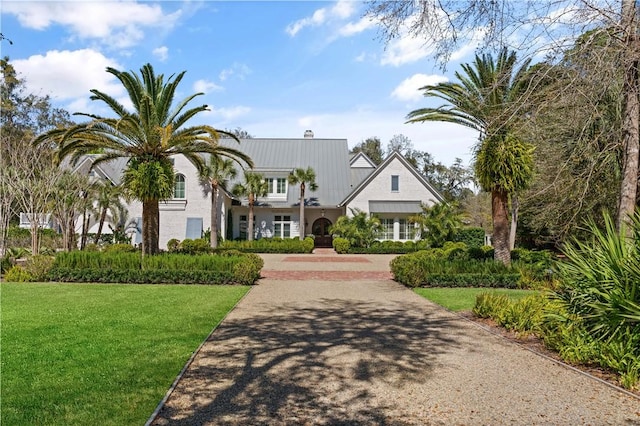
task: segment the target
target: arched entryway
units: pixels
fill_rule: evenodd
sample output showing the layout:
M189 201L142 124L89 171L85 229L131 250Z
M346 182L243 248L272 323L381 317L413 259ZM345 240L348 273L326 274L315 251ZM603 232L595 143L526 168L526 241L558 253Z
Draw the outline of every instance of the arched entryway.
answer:
M312 232L314 236L314 243L315 247L332 247L332 237L329 232L329 228L332 223L326 218L322 217L314 221L312 225Z

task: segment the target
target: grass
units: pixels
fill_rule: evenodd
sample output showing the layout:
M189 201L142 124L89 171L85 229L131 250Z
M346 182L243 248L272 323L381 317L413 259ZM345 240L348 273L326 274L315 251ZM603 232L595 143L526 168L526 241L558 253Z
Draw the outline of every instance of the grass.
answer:
M413 290L423 297L450 310L455 312L462 311L471 310L475 304L476 296L481 293L486 292L504 294L515 300L517 300L537 292L530 290L495 289L479 288L417 288Z
M0 423L10 425L46 424L51 425L75 425L98 424L107 425L144 424L192 353L242 296L247 292L249 287L237 286L61 284L26 284L2 283L0 287L2 337L0 381L2 394Z

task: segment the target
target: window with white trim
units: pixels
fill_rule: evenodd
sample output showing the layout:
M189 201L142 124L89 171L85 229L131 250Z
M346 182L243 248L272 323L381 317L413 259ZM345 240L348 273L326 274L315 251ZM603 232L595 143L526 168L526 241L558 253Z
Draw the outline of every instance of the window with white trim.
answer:
M180 174L175 175L174 190L174 194L173 198L176 199L185 199L186 197L186 183L184 175Z
M380 219L381 227L381 233L380 235L381 239L388 240L393 240L394 238L394 219L390 218L382 218Z
M287 238L291 237L291 215L275 215L273 223L274 231L274 237Z
M412 238L411 226L410 222L406 219L399 219L399 239L402 240L408 240Z
M391 178L391 192L399 192L399 175L392 175Z
M268 187L268 196L286 196L287 190L287 178L269 178L266 179Z

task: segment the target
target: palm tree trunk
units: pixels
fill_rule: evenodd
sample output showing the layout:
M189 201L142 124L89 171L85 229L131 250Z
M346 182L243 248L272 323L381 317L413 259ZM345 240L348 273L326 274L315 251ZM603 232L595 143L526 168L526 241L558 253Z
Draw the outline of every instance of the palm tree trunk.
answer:
M105 220L106 220L107 209L106 207L102 209L98 229L94 239L94 244L98 244L102 231Z
M509 265L511 261L511 257L509 247L509 227L508 210L507 206L508 202L508 195L506 191L502 190L494 190L491 192L492 200L493 237L494 255L494 259L507 265Z
M143 255L153 255L159 253L159 204L158 200L147 200L143 202L143 208L142 215L143 219L142 230L142 249Z
M637 57L639 46L636 17L636 5L634 0L622 0L622 25L627 34L625 62L625 77L623 87L624 98L623 135L624 158L617 224L620 229L624 223L628 223L635 210L637 194L640 148L640 78L638 69L639 63ZM631 227L627 226L627 233L631 233Z
M81 238L80 245L80 249L83 250L85 249L88 231L88 224L89 220L87 212L87 209L85 208L83 213L82 222Z
M217 248L218 232L218 228L217 223L218 219L217 204L217 192L218 194L217 186L212 185L212 189L211 194L212 192L211 209L211 232L210 237L211 239L210 244L211 248Z
M509 239L509 247L512 251L515 247L516 233L517 229L518 215L519 206L518 197L515 193L511 195L511 223Z
M250 196L249 207L248 229L248 236L247 236L249 241L253 241L254 233L254 224L253 215L254 217L253 208L254 206L253 197Z
M305 237L305 216L304 218L305 212L305 201L304 203L305 187L303 182L300 186L300 214L299 221L300 219L299 230L299 240L302 241Z

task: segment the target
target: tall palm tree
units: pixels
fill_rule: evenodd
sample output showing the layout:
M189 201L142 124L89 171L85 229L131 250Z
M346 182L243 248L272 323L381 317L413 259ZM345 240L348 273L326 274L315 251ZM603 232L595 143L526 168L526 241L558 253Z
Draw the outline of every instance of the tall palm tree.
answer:
M217 248L218 232L218 210L217 201L219 188L224 186L225 181L236 176L237 172L231 159L225 159L215 156L211 156L204 169L200 172L200 177L209 188L211 193L211 239L210 244L212 248Z
M99 152L94 165L121 157L130 158L123 181L124 195L142 202L142 246L144 254L156 254L159 250L159 201L172 197L174 169L169 157L180 154L186 157L200 172L206 163L200 154L205 153L244 161L252 165L251 160L237 149L223 146L217 142L222 132L209 125L186 126L195 115L208 110L207 104L188 108L188 104L201 93L193 94L174 104L176 90L184 75L184 71L165 80L162 74L156 75L151 64L145 64L139 73L121 71L108 67L106 71L116 77L127 91L133 110L129 111L113 97L93 88L91 100L102 101L114 113L115 119L85 113L75 113L91 120L63 129L52 130L36 138L35 144L55 142L58 146L57 154L59 159L70 156L74 163L84 154ZM229 137L239 142L236 136L226 133Z
M493 242L495 251L495 259L506 264L510 262L508 205L510 195L525 188L532 176L533 164L533 146L517 138L518 120L524 109L523 95L532 89L528 71L531 60L527 60L516 70L516 53L502 49L495 61L490 54L476 55L473 64L462 64L463 73L455 72L458 83L450 82L422 87L425 96L440 98L449 104L434 108L422 108L407 114L408 122L442 121L462 125L478 131L480 135L475 151L475 168L476 176L483 190L492 193Z
M244 171L244 184L239 183L234 186L232 191L235 195L248 198L249 213L248 224L248 240L251 241L254 239L254 206L257 198L266 196L268 192L268 184L262 175L254 172Z
M306 170L302 168L297 168L288 175L288 182L293 185L299 184L300 192L300 197L299 201L300 205L300 226L299 239L302 240L305 238L305 192L307 185L311 191L316 191L318 187L315 180L316 176L315 172L310 166Z

